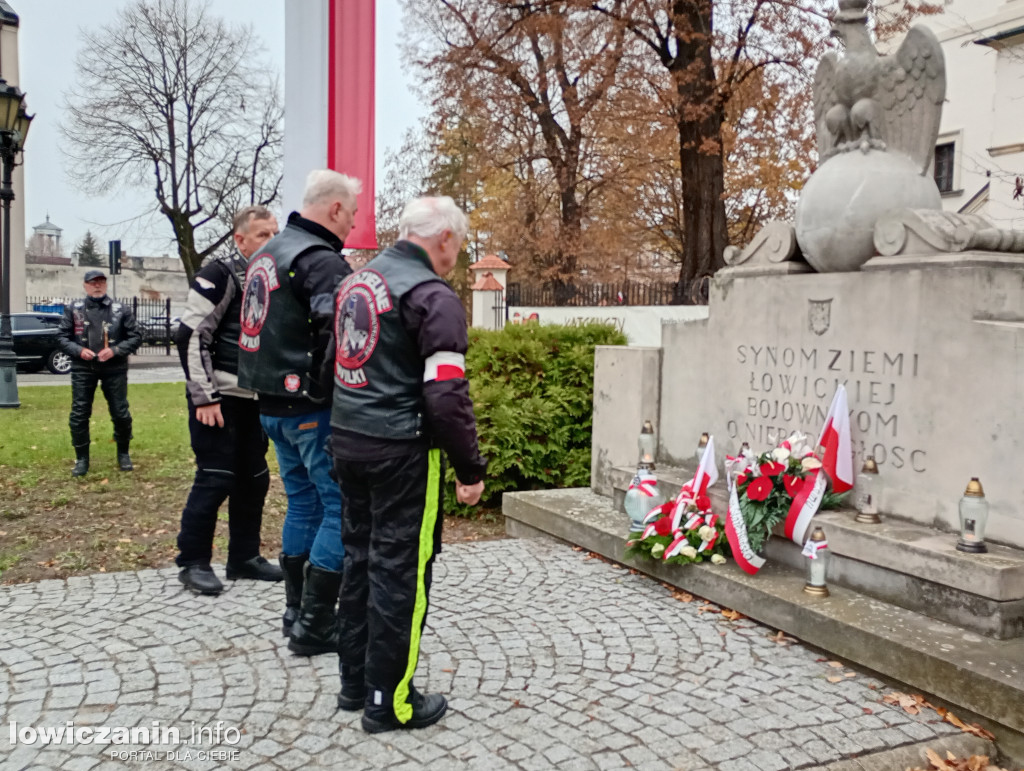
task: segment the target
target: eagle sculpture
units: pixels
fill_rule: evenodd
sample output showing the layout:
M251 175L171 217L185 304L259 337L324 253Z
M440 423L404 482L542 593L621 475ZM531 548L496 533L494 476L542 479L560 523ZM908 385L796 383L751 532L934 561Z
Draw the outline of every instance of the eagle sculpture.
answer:
M922 175L926 174L932 163L946 87L944 54L934 32L922 26L913 26L895 54L882 56L874 46L868 27L867 0L839 0L839 11L833 22L831 34L843 42L846 52L842 59L831 51L822 58L814 78L814 106L819 154L822 162L836 154L857 149L867 152L872 149L902 153L911 159Z

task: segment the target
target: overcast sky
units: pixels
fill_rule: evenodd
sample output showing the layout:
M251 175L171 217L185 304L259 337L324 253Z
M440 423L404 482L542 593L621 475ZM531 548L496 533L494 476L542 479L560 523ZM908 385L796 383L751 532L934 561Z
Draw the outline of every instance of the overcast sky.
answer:
M35 115L26 147L26 236L49 215L52 222L64 229L63 242L68 254L89 228L103 247L109 239L122 238L129 254L175 254L167 220L156 215L129 224L153 199L143 191L132 191L117 197L87 197L73 188L64 171L65 159L59 150L63 95L74 79L74 56L80 46L80 29L91 29L113 21L122 1L85 2L81 0L8 0L20 17L20 87L27 93L30 109ZM424 116L426 112L410 89L411 81L402 68L398 42L401 37L401 9L398 0L377 0L377 84L388 84L388 88L378 88L376 107L376 156L379 188L382 163L388 149L399 147L403 133ZM231 21L251 24L267 51L268 59L281 73L284 86L284 0L211 0L210 11Z

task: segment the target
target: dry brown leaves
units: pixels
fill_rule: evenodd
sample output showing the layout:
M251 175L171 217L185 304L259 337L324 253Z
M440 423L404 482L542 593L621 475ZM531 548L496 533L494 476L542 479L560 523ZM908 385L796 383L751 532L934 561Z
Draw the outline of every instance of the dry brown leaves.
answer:
M947 751L945 760L934 751L926 748L926 754L930 764L928 769L913 769L909 771L1004 771L1006 770L989 764L988 756L972 756L968 758L958 758L951 753Z
M964 732L989 740L994 740L995 736L977 723L967 724L946 708L934 706L919 694L909 694L898 692L893 692L885 695L881 700L885 703L899 707L909 714L917 715L924 709L930 709L936 712L942 720L949 723ZM962 767L953 767L958 771Z
M768 635L769 639L779 645L788 646L789 644L797 642L796 638L788 637L781 629L774 635Z

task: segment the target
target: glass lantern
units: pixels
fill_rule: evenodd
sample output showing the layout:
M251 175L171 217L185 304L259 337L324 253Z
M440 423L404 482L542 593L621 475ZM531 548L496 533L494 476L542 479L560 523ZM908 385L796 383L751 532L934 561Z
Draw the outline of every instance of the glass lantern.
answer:
M695 460L698 466L703 458L704 453L710 438L708 432L703 432L700 437L698 444L695 450Z
M855 483L856 490L855 501L857 512L855 521L864 524L878 524L882 521L879 516L878 502L879 488L879 472L877 464L873 456L868 454Z
M638 441L639 457L638 461L641 466L646 466L651 469L655 469L656 439L652 422L645 419Z
M829 554L826 537L821 527L815 527L803 550L803 554L806 558L807 564L807 579L804 588L804 592L819 597L826 597L830 595L826 582Z
M965 492L959 503L960 537L956 546L957 550L972 553L987 553L987 547L984 541L985 532L989 510L989 505L985 497L981 483L977 477L972 477L966 488Z

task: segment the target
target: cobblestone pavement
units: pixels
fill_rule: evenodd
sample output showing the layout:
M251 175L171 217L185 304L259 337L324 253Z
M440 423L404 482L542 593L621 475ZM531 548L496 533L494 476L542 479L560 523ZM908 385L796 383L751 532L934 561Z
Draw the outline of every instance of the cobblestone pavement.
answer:
M335 657L299 658L288 653L277 625L283 603L281 586L239 581L218 598L197 598L180 589L174 569L98 575L0 589L0 700L3 714L0 759L2 769L245 768L430 769L719 769L723 771L771 771L802 768L857 754L930 739L956 730L931 715L912 716L882 704L883 686L865 675L829 665L816 651L772 641L772 631L748 620L730 622L695 601L683 603L658 583L553 541L509 540L447 546L435 570L436 582L417 680L419 688L449 695L451 709L439 725L424 730L368 736L358 728L359 713L336 712L337 675ZM12 720L18 729L74 726L179 728L181 745L12 744ZM134 762L111 758L111 750L150 752ZM193 726L207 731L202 742L189 744ZM209 741L220 720L223 741ZM220 761L200 753L227 752Z

